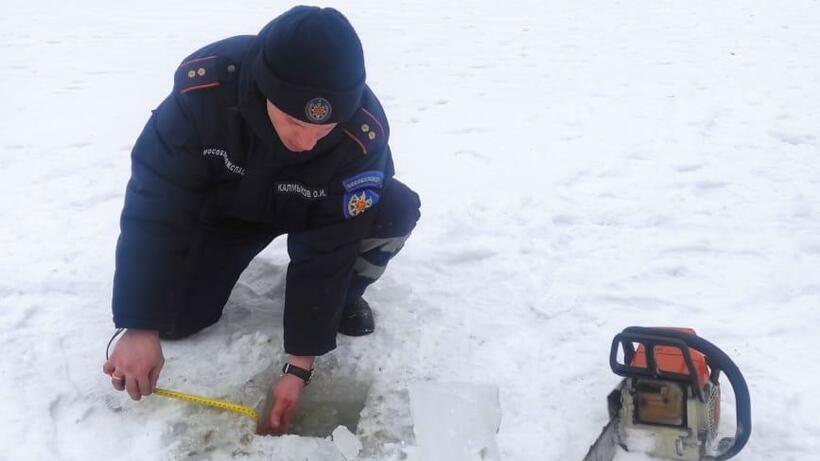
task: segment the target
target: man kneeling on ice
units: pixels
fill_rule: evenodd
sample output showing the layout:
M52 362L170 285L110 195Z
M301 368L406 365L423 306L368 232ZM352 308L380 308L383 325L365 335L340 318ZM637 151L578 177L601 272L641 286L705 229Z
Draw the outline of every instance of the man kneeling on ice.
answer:
M132 151L132 175L127 187L116 256L113 297L114 326L127 329L103 368L116 390L126 390L135 401L152 393L164 363L160 340L185 338L217 322L237 280L250 261L276 237L286 233L289 256L284 314L284 348L289 357L272 391L276 402L269 417L273 432L286 433L303 390L313 371L314 358L336 348L336 333L359 337L374 331L373 313L361 295L384 271L387 263L402 247L419 217L419 196L396 179L388 142L389 128L380 103L365 82L365 67L360 39L345 17L334 9L299 6L269 22L258 35L237 36L208 45L185 59L174 75L174 90L154 111Z

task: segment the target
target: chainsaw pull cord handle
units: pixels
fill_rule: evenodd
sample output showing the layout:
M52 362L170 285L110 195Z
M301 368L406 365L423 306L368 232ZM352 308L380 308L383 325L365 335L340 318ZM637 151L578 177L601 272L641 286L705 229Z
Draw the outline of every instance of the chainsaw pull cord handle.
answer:
M732 386L736 400L736 431L733 444L724 452L716 456L708 456L702 459L706 461L725 461L739 453L748 441L752 429L750 395L746 381L739 369L729 356L715 345L700 337L676 330L663 328L630 327L623 330L623 333L628 333L670 337L681 340L694 349L706 355L708 363L713 371L709 376L715 378L719 377L719 371L723 371Z

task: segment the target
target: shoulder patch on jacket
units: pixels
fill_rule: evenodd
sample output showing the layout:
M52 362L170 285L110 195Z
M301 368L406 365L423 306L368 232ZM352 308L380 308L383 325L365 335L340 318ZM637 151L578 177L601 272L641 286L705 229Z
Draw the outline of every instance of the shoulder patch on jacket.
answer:
M238 71L238 65L223 57L215 56L210 56L190 59L182 63L175 72L174 81L175 90L181 93L186 93L192 91L217 87L222 83L231 80Z
M343 214L346 219L350 219L363 213L378 203L380 199L380 194L372 189L366 188L358 191L348 192L343 196Z
M350 178L345 179L341 182L344 188L347 192L350 192L369 187L374 188L382 188L384 177L384 172L376 170L371 170L356 175Z
M344 123L343 129L344 133L354 141L361 149L364 155L381 148L387 144L388 133L385 128L386 122L375 115L363 107L361 107L350 120Z

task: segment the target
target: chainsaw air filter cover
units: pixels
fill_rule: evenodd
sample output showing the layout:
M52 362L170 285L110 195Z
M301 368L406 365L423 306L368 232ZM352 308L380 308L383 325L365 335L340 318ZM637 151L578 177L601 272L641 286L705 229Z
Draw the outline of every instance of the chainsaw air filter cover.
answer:
M678 383L649 380L636 380L635 388L636 422L644 424L653 424L675 426L683 426L685 422L686 393Z

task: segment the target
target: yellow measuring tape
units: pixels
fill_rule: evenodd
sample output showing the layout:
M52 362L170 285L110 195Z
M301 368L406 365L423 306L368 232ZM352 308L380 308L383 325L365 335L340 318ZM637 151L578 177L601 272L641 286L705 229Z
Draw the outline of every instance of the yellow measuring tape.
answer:
M255 410L247 406L223 400L208 398L161 388L155 388L154 393L162 396L184 401L195 403L200 405L213 407L222 409L246 416L256 422L258 422L258 416Z
M258 424L259 421L257 413L254 409L247 406L228 401L213 399L201 396L160 388L154 388L155 394L179 400L222 409L235 413L246 416ZM126 328L118 328L110 339L106 348L106 361L110 360L108 351L114 339L123 332ZM112 379L121 379L123 387L125 384L125 377L117 377L111 372Z

